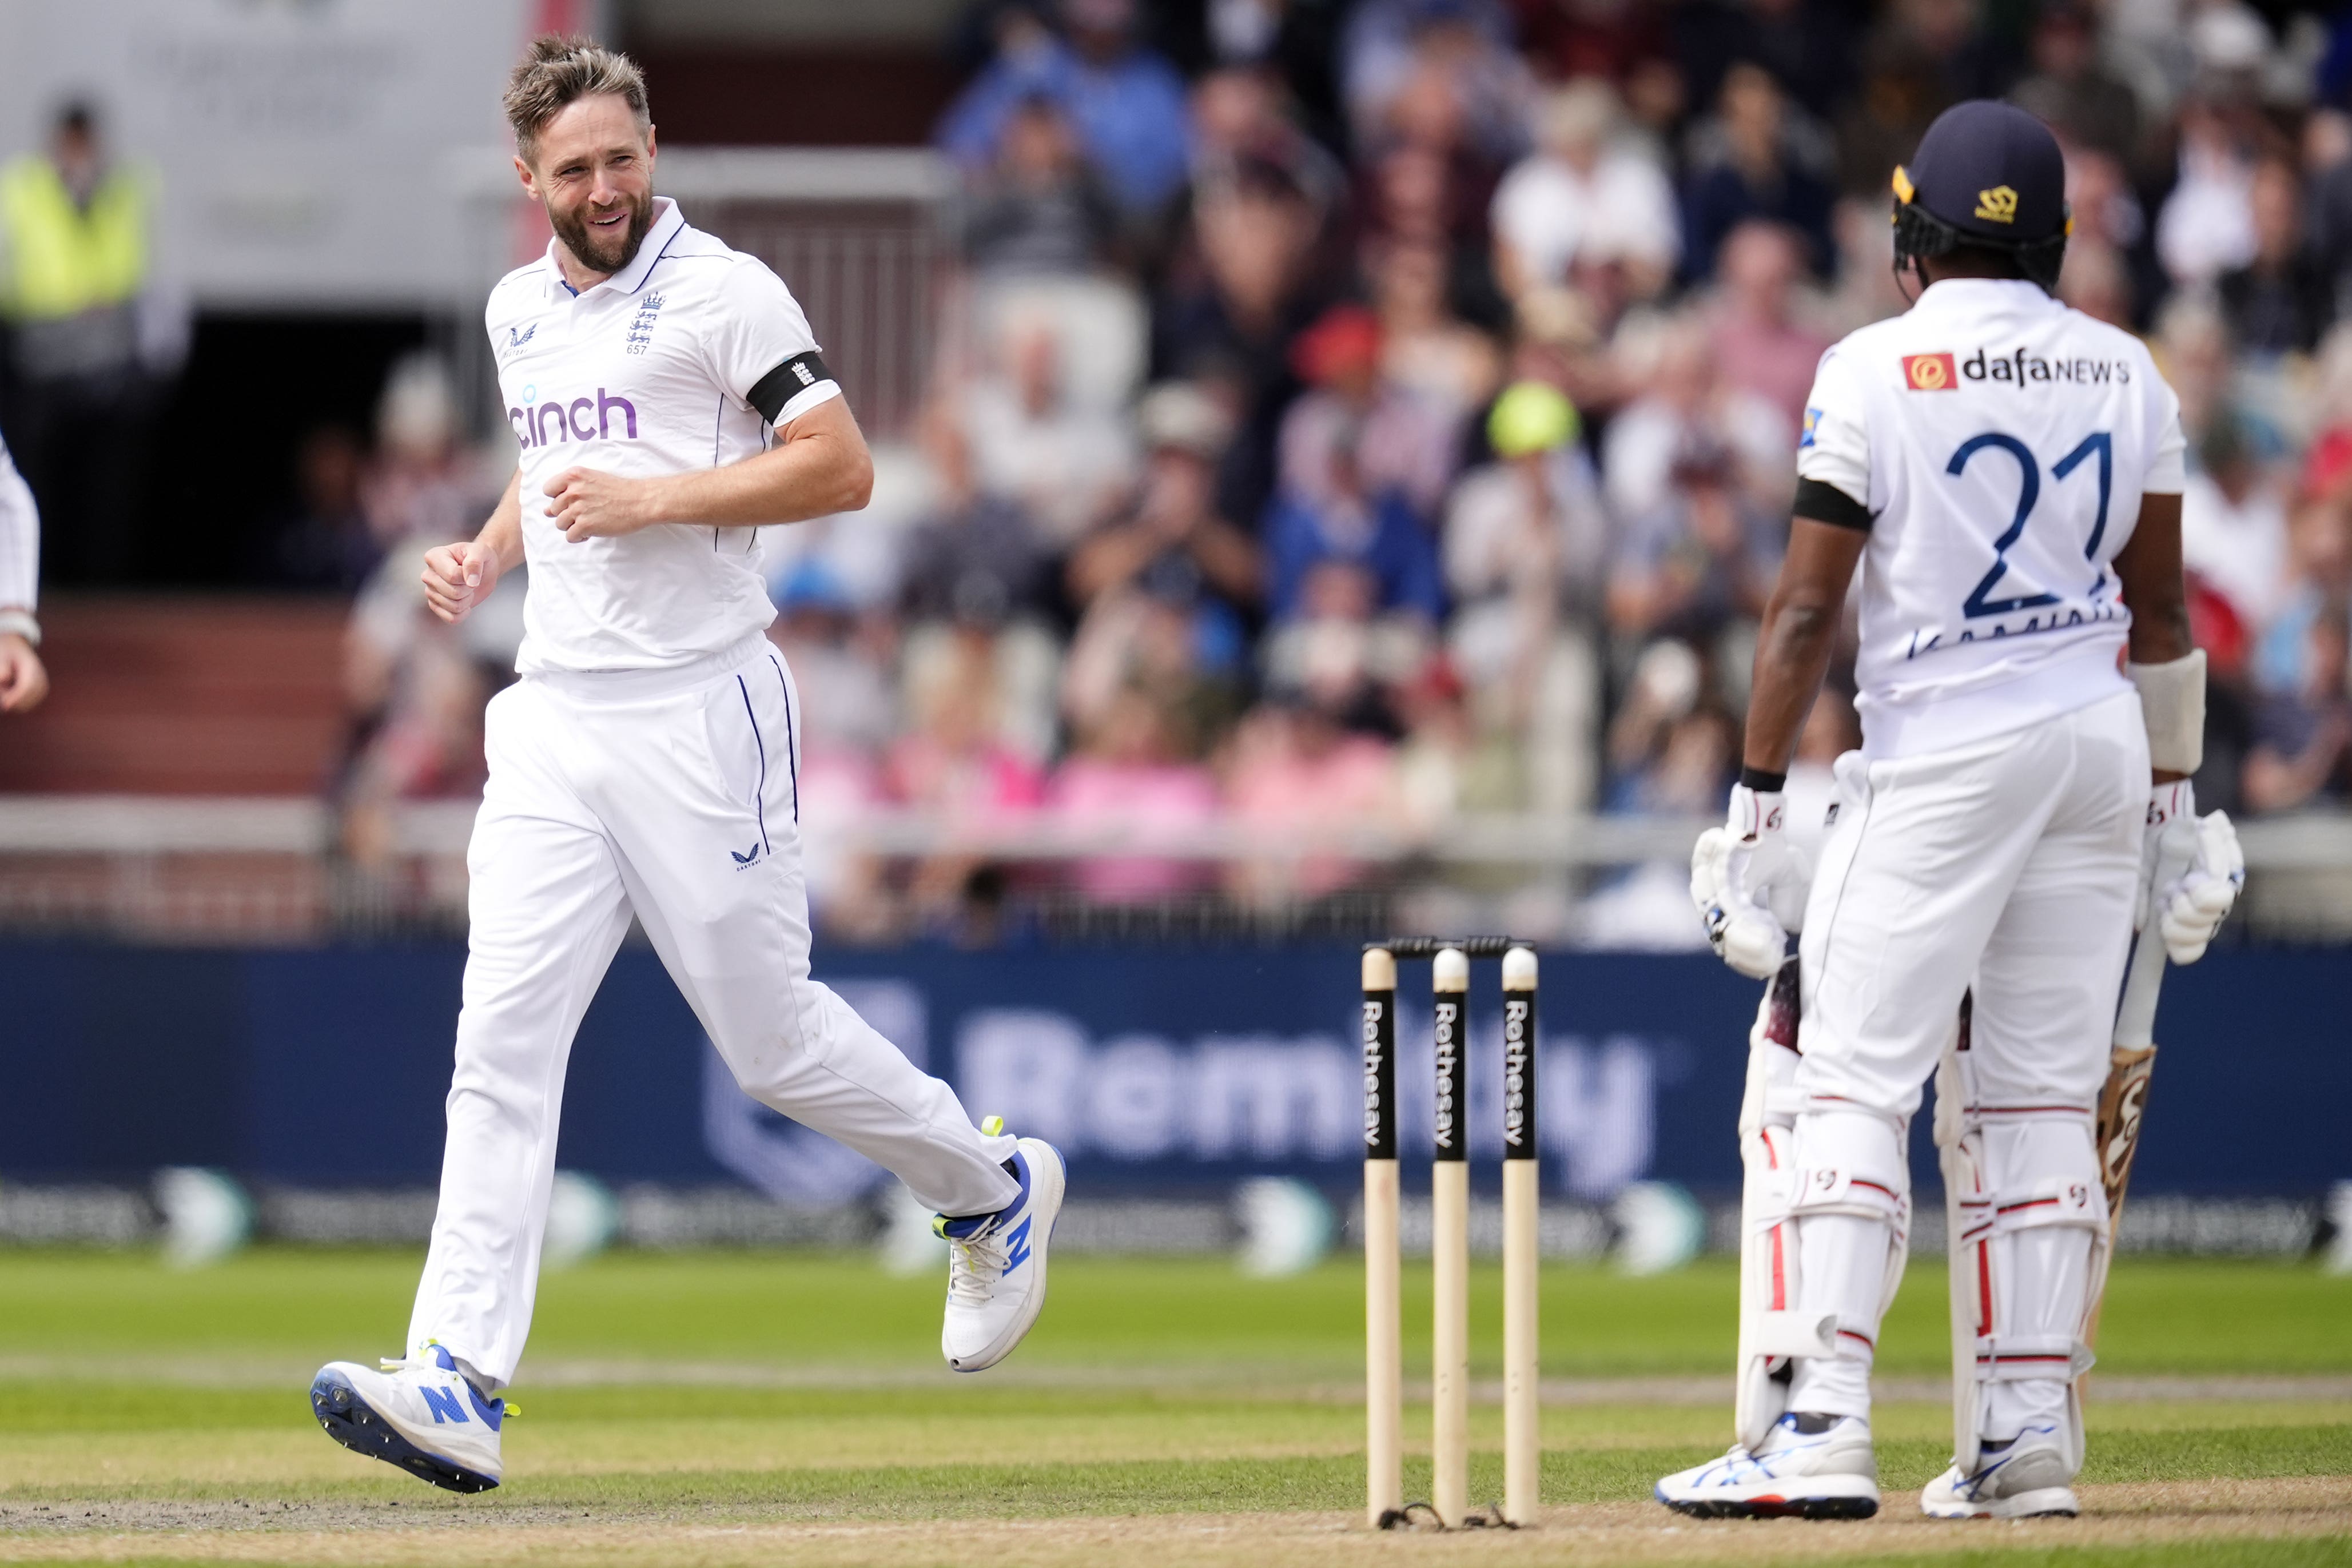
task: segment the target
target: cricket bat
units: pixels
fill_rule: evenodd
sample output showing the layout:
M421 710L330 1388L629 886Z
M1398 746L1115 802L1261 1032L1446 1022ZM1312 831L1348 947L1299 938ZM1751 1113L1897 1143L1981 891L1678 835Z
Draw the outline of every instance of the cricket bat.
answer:
M2098 1100L2095 1121L2095 1145L2109 1215L2108 1246L2100 1254L2097 1278L2093 1280L2083 1341L2094 1344L2105 1293L2106 1270L2114 1252L2130 1173L2142 1132L2145 1106L2157 1053L2153 1026L2167 959L2156 901L2161 890L2186 872L2197 850L2196 823L2187 820L2163 824L2148 886L2148 911L2131 952L2111 1039L2110 1071Z

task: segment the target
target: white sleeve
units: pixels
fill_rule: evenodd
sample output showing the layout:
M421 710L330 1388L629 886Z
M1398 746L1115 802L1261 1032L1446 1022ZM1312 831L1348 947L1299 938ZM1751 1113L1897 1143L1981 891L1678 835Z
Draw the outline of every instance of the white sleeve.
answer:
M2143 494L2180 495L2186 489L2186 443L2178 395L2154 367L2152 361L2143 355L2144 373L2151 377L2152 435L2148 469L2141 487Z
M1852 363L1834 347L1822 355L1807 402L1797 455L1797 471L1800 480L1813 480L1832 486L1866 510L1871 497L1868 428L1864 390Z
M775 426L782 426L843 392L824 364L803 311L779 277L755 260L736 266L727 283L709 343L714 374L727 391Z
M38 515L31 490L12 464L5 443L0 443L0 611L17 609L29 612L37 607L39 542Z

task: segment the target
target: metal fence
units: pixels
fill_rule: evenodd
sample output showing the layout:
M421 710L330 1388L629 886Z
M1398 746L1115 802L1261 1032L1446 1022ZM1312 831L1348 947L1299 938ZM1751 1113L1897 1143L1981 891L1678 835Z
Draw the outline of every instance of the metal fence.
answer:
M1045 938L1150 942L1239 937L1356 939L1413 924L1507 926L1570 945L1591 944L1592 933L1505 917L1530 889L1557 891L1556 908L1624 868L1651 866L1675 879L1704 821L1622 816L1473 816L1422 829L1348 825L1276 832L1231 819L1149 832L1067 823L1047 815L971 824L908 810L875 809L822 826L811 837L828 857L894 868L956 862L987 881L997 933L1013 925ZM464 929L465 850L476 807L470 800L410 804L394 814L390 863L362 869L339 854L340 824L331 806L309 799L0 795L0 929L245 943ZM2352 816L2317 815L2246 822L2241 828L2250 867L2248 895L2227 940L2352 941ZM1199 890L1131 902L1089 896L1076 873L1092 859L1138 857L1203 867ZM1283 868L1340 862L1348 870L1338 890L1286 899ZM1255 896L1227 894L1217 873L1248 867Z

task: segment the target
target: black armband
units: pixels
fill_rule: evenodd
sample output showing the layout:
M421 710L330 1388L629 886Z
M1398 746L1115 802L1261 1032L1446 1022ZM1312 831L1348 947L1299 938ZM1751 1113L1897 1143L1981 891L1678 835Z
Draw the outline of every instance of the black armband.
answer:
M1740 784L1758 794L1780 793L1785 789L1786 773L1773 773L1743 764L1738 780Z
M1791 510L1794 516L1868 533L1874 521L1866 507L1829 482L1811 479L1800 479Z
M785 405L797 395L834 377L816 351L811 350L790 357L761 377L750 392L747 401L772 425Z

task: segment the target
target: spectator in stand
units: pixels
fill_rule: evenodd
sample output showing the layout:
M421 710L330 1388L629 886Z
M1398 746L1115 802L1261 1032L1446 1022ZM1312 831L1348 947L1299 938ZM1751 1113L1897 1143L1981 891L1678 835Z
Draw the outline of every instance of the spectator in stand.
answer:
M1159 214L1181 187L1187 172L1189 129L1183 81L1168 61L1137 43L1135 0L1064 0L1057 12L1067 37L1056 37L1039 10L1024 5L1010 6L998 16L998 53L950 109L937 132L940 145L966 170L982 171L996 163L1008 126L1022 105L1040 97L1060 108L1124 213L1136 221Z
M2346 514L2352 497L2340 490L2332 494L2305 495L2290 520L2287 579L2292 585L2273 615L2263 625L2252 653L2252 679L2256 689L2266 696L2292 694L2305 686L2309 671L2310 630L2315 624L2342 618L2352 601L2352 519Z
M1462 410L1415 388L1388 380L1383 374L1383 340L1379 318L1359 305L1336 306L1293 342L1292 367L1310 389L1291 405L1282 422L1279 445L1281 483L1290 493L1312 501L1323 498L1339 431L1350 430L1355 480L1371 494L1395 492L1423 519L1435 516L1454 471Z
M420 541L435 542L466 536L496 500L499 480L462 442L456 391L448 364L436 354L421 353L404 356L393 366L378 405L375 459L367 469L362 484L362 502L371 533L384 552L402 551ZM408 553L421 558L421 547L403 554L404 587L413 591L415 573L407 566Z
M907 542L902 582L903 613L916 622L965 621L1000 625L1013 619L1045 621L1054 610L1051 559L1019 497L989 490L976 482L968 438L951 423L942 422L933 430L932 455L940 483L939 510L914 529Z
M970 181L962 201L961 237L966 260L979 272L1080 275L1092 273L1112 261L1118 252L1120 214L1099 178L1084 162L1066 118L1052 100L1041 95L1023 100L1008 115L993 166Z
M358 437L339 423L315 426L303 438L295 461L295 508L275 531L271 576L286 584L353 593L362 586L385 549L373 531L360 497L367 458Z
M2314 254L2332 265L2337 299L2352 298L2352 113L2338 106L2316 107L2305 124L2304 155L2311 184L2310 247ZM2347 64L2352 64L2352 48L2344 50Z
M2199 466L2190 475L2182 497L2182 561L2189 571L2222 597L2243 626L2263 626L2277 613L2287 592L2287 509L2284 487L2252 450L2243 419L2226 409L2209 423L2198 444Z
M1611 541L1597 477L1580 440L1580 424L1575 408L1553 386L1530 381L1514 384L1496 400L1486 427L1496 462L1467 473L1455 489L1444 533L1444 565L1455 609L1447 636L1451 664L1469 685L1470 714L1482 744L1507 752L1518 778L1515 805L1551 814L1589 808L1594 795L1593 758L1600 705L1599 625Z
M1525 64L1512 50L1512 21L1502 0L1359 0L1347 22L1340 50L1342 85L1358 147L1374 147L1393 132L1397 102L1434 72L1468 119L1470 136L1481 156L1498 161L1516 154L1524 133L1524 108L1528 75Z
M2030 37L2031 68L2011 91L2011 100L2052 126L2071 148L2098 151L2126 168L2137 165L2143 152L2138 96L2100 62L2099 14L2084 0L2046 0L2033 23Z
M1224 173L1198 185L1193 195L1190 247L1180 249L1170 283L1155 299L1152 358L1155 375L1162 379L1217 380L1226 384L1240 423L1219 471L1218 506L1225 517L1257 518L1276 487L1276 439L1283 412L1298 389L1288 362L1288 340L1319 308L1314 254L1325 216L1286 168L1254 156L1242 156Z
M1402 826L1405 814L1394 749L1389 741L1343 725L1336 717L1300 694L1278 692L1244 719L1235 733L1226 770L1226 806L1235 824L1285 847L1345 828ZM1244 904L1258 906L1312 900L1340 890L1363 874L1360 867L1336 854L1289 854L1237 863L1228 868L1227 890Z
M2317 805L2340 806L2352 797L2352 697L2347 693L2347 662L2352 662L2352 643L2344 605L2339 600L2303 623L2296 639L2297 678L2293 688L2269 695L2256 707L2253 746L2245 762L2242 795L2247 808L2257 813L2283 812Z
M1654 92L1660 79L1678 101L1683 84L1673 58L1673 41L1664 7L1649 0L1513 0L1523 52L1539 79L1560 84L1588 79L1607 82L1622 91Z
M2257 165L2247 197L2253 239L2252 256L2244 266L2226 271L2218 279L2217 295L2233 337L2242 349L2260 355L2311 352L2336 313L2332 260L2319 256L2306 244L2304 223L2305 194L2296 166L2283 159L2269 159Z
M1146 579L1184 578L1195 585L1188 597L1199 598L1229 628L1215 634L1221 640L1239 637L1241 616L1255 613L1263 599L1263 561L1256 539L1214 512L1214 465L1231 434L1230 421L1206 393L1188 384L1172 383L1151 389L1139 407L1138 425L1149 452L1142 480L1127 510L1090 534L1071 555L1067 581L1071 601L1081 607Z
M1536 287L1585 282L1592 271L1615 268L1622 277L1603 294L1637 299L1654 298L1671 279L1680 255L1680 226L1671 184L1653 156L1618 138L1619 102L1613 90L1602 82L1587 80L1559 89L1545 100L1539 114L1539 150L1513 167L1496 190L1492 215L1496 275L1507 292L1516 299Z
M962 390L960 435L980 491L1015 504L1030 519L1041 547L1058 555L1103 519L1131 479L1135 460L1131 434L1119 412L1069 396L1062 364L1063 341L1055 323L1043 315L1024 315L1007 323L1001 333L1001 370Z
M1186 758L1179 735L1182 726L1150 693L1132 685L1116 693L1098 720L1081 731L1078 750L1054 773L1045 804L1066 828L1147 850L1166 835L1205 826L1215 819L1219 807L1217 782L1208 767ZM1130 854L1082 859L1073 869L1072 883L1090 900L1115 904L1144 901L1197 890L1207 883L1212 868L1206 862Z
M908 711L916 711L942 692L968 692L982 688L989 736L1034 762L1047 756L1055 735L1053 691L1058 670L1054 556L1018 498L991 491L977 480L969 437L952 421L936 420L928 433L940 488L937 510L909 538L901 606L908 626L902 669ZM935 739L951 731L934 725Z
M1995 13L1972 0L1897 0L1879 7L1858 50L1862 81L1846 96L1837 136L1839 180L1844 191L1885 201L1892 170L1917 143L1927 126L1944 109L1965 99L1999 97L2011 77L2008 27L1989 27L1984 24L2016 13Z
M1730 453L1740 482L1757 505L1783 510L1794 479L1792 468L1798 428L1778 406L1754 393L1730 385L1724 377L1712 332L1704 319L1693 315L1673 320L1653 333L1621 333L1620 356L1626 380L1647 389L1619 412L1609 426L1601 448L1605 491L1613 515L1622 523L1653 513L1669 501L1673 465L1685 452L1706 449Z
M2158 366L2179 398L2184 433L2193 447L2214 417L2230 405L2237 369L2227 324L2208 297L2184 292L2174 295L2158 318L2153 350Z
M1695 162L1685 190L1685 272L1693 279L1710 276L1725 237L1745 221L1760 218L1783 224L1803 237L1808 268L1825 278L1835 262L1831 224L1835 194L1829 184L1802 163L1790 128L1789 108L1780 89L1761 67L1740 63L1727 72L1713 127L1702 127L1701 144L1713 143Z
M1854 7L1839 0L1685 0L1661 8L1668 12L1684 87L1691 103L1714 102L1730 68L1742 62L1762 66L1796 101L1820 113L1846 98L1853 80L1858 28Z
M1444 598L1434 542L1407 497L1394 486L1377 487L1365 471L1373 459L1366 450L1367 426L1360 420L1336 416L1300 426L1297 439L1286 441L1286 480L1270 508L1263 531L1268 555L1268 597L1271 613L1278 620L1299 613L1309 574L1318 565L1333 561L1363 566L1373 583L1375 609L1412 611L1433 623L1443 614Z
M2166 271L2176 285L2200 286L2251 261L2257 248L2251 197L2256 167L2275 143L2275 132L2262 110L2254 79L2271 48L2268 29L2259 16L2226 3L2200 12L2189 33L2200 67L2195 91L2181 104L2176 132L2178 147L2176 180L2157 217L2156 249Z
M1270 70L1255 67L1225 67L1204 75L1194 86L1191 104L1193 125L1192 175L1197 185L1232 182L1244 157L1264 161L1284 169L1314 206L1328 210L1344 198L1348 184L1347 171L1295 121L1286 84Z
M1499 348L1492 336L1461 318L1449 296L1446 254L1441 247L1424 242L1397 239L1371 247L1364 258L1380 328L1380 380L1443 410L1454 422L1483 405L1494 395L1501 373Z
M1638 642L1658 634L1676 637L1706 653L1722 652L1717 668L1735 681L1744 671L1738 641L1752 635L1777 575L1785 539L1785 517L1756 505L1738 484L1733 456L1721 448L1700 446L1678 453L1672 468L1669 495L1664 505L1630 520L1608 595L1612 626Z
M1138 419L1150 452L1142 481L1126 511L1091 535L1071 557L1066 576L1069 597L1082 611L1062 679L1063 716L1080 734L1108 721L1108 710L1122 691L1139 689L1159 704L1181 749L1196 756L1230 719L1236 694L1248 676L1247 625L1257 614L1264 596L1264 556L1255 537L1218 515L1214 509L1214 472L1231 422L1205 392L1186 383L1155 387L1143 400Z
M1804 268L1801 239L1790 229L1769 222L1751 221L1736 227L1724 241L1718 267L1717 296L1708 316L1720 375L1727 386L1759 395L1780 411L1792 429L1801 425L1816 365L1832 340L1798 321L1798 281Z

